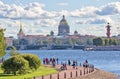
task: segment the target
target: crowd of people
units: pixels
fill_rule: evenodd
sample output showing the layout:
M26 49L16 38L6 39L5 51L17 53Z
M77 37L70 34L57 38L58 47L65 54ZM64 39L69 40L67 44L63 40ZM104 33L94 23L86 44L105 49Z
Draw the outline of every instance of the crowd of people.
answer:
M68 60L66 64L66 62L62 63L64 62L61 62L62 67L61 65L60 69L63 70L67 70L67 64L69 66L73 66L74 69L77 69L78 64L77 60L73 60L73 61L69 59ZM58 58L43 58L43 64L49 65L50 64L54 67L55 67L57 63L58 66L59 62ZM88 67L89 65L87 60L85 60L84 64L83 62L83 67ZM82 66L80 62L79 66Z
M58 58L49 58L51 59L47 58L44 58L43 60L43 64L49 65L47 64L52 64L52 65L54 68L57 63L58 65Z

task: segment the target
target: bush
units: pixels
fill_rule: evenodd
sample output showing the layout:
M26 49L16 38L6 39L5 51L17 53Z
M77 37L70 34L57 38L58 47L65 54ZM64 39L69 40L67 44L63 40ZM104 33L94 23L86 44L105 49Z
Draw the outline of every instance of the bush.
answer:
M22 57L23 56L18 55L16 56L14 56L4 61L2 65L2 69L4 70L4 73L9 74L15 74L13 75L20 74L24 74L28 72L29 66L29 62Z
M41 62L39 58L40 57L35 56L37 55L31 54L24 54L21 56L29 62L29 65L30 69L35 69L35 70L39 68L41 64Z

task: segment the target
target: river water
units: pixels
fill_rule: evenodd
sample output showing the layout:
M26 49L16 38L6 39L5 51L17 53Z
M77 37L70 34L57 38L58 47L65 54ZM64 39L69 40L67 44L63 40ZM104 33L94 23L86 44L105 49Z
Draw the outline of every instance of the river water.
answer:
M57 58L59 59L59 63L63 62L67 62L68 59L75 60L77 60L79 64L80 62L81 64L87 59L90 64L92 64L97 68L108 71L113 73L118 74L120 75L120 51L90 51L74 50L21 50L18 52L25 53L29 53L36 54L42 61L42 59L47 57L48 58ZM8 58L9 57L8 54L4 57Z

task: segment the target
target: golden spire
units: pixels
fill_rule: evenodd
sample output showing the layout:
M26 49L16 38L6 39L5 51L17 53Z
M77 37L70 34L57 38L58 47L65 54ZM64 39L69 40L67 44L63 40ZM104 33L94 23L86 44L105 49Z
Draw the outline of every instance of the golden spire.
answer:
M22 25L21 18L20 16L20 29L19 33L22 34L24 34L22 29Z
M63 19L65 19L65 16L63 14Z
M22 27L21 16L20 19L20 32L22 32Z
M61 21L60 20L60 24L67 24L67 22L65 18L65 15L63 15L63 17Z

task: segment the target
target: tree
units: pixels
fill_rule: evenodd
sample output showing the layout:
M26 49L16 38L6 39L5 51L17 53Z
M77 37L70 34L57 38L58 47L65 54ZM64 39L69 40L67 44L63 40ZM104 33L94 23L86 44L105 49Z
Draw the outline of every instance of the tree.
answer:
M48 41L47 40L43 40L43 44L48 44Z
M109 39L107 38L103 41L105 41L105 45L108 46L109 44Z
M115 39L113 39L112 44L114 45L118 45L118 41Z
M2 66L1 66L4 72L4 73L9 74L15 74L13 75L20 74L24 74L28 72L29 68L29 62L22 57L23 56L18 55L16 56L14 56L8 59L3 62Z
M19 42L20 45L27 45L28 43L29 42L25 39L20 39Z
M82 39L78 39L80 40L76 40L76 44L81 45L85 44L85 41Z
M4 41L5 41L4 37L4 33L2 33L6 30L4 29L0 29L0 57L4 56L6 54L5 49L5 45Z
M19 45L19 40L18 39L14 39L13 42L13 44L14 46Z
M30 69L36 69L34 70L38 69L41 64L41 62L39 58L40 57L35 56L37 55L31 54L23 54L22 57L29 62L29 65Z
M68 44L70 45L74 45L74 43L72 39L68 39Z
M87 45L93 45L93 39L92 38L88 38L87 41Z
M93 40L93 45L100 46L105 45L104 39L102 38L96 38L94 39Z
M118 45L120 45L120 39L116 40L118 41Z
M112 45L113 39L109 39L109 45Z

